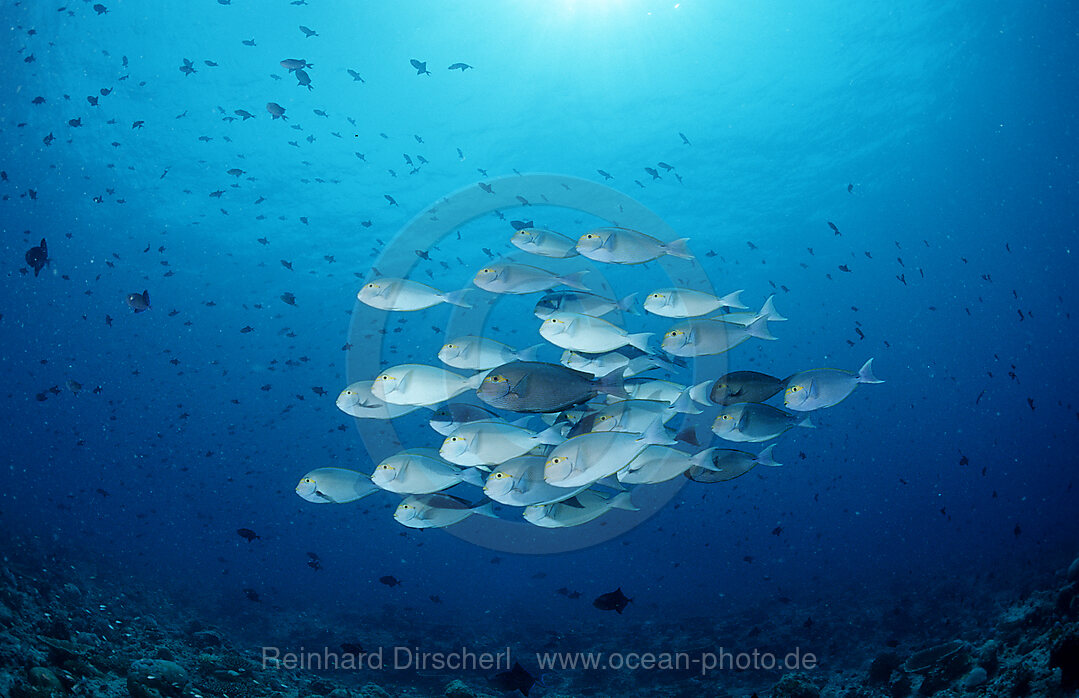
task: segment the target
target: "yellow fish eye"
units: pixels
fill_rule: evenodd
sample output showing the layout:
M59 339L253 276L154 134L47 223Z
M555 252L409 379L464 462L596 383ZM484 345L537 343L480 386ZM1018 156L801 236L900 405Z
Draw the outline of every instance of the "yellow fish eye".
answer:
M610 416L608 415L604 415L600 417L600 421L604 421L610 418Z
M796 386L791 386L790 389L791 392L796 392L800 390L801 388L801 386L794 385Z

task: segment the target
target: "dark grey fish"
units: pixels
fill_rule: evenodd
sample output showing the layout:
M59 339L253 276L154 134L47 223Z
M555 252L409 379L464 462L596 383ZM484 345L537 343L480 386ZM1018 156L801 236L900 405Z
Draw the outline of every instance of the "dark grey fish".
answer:
M758 465L777 467L781 466L772 457L773 444L760 451L759 455L739 450L713 448L708 456L711 466L707 468L697 465L689 468L684 474L687 478L696 482L708 484L732 480L745 474Z
M554 413L585 402L600 394L607 394L625 398L629 397L623 386L623 368L595 380L590 374L574 370L560 365L541 362L516 362L505 364L490 371L477 390L477 397L492 407L518 412L533 413Z
M724 375L713 381L707 381L692 387L690 397L701 404L728 405L749 402L762 403L785 389L788 379L781 379L765 374L753 371L735 371Z
M132 308L135 313L143 312L151 308L148 290L144 290L141 294L137 293L132 293L127 296L126 301L128 305Z
M441 407L431 415L430 425L436 432L447 436L458 427L465 423L499 418L497 414L483 407L466 403L449 403Z
M304 86L311 90L313 89L310 76L303 69L297 68L295 71L295 77L297 78L299 86Z
M31 248L25 253L25 261L34 271L35 278L49 261L46 240L42 238L39 245Z
M417 71L417 75L431 75L430 71L426 68L426 62L423 62L416 59L410 59L410 63Z

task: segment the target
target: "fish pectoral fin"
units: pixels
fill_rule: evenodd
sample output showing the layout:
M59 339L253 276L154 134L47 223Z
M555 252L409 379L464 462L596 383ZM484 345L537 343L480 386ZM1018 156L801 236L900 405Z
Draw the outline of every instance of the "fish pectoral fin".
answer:
M563 500L559 503L567 506L579 509L585 509L584 505L579 501L579 499L575 496L565 500Z
M749 411L744 409L739 419L736 427L739 432L744 432L748 426L749 420Z
M510 390L510 394L518 398L522 397L522 395L527 389L529 381L529 375L525 375L520 378L520 380L513 385Z
M817 382L815 379L810 381L810 385L808 387L808 394L810 398L818 398L820 394L819 387Z
M318 490L316 490L313 494L331 504L334 500L330 497L324 493Z

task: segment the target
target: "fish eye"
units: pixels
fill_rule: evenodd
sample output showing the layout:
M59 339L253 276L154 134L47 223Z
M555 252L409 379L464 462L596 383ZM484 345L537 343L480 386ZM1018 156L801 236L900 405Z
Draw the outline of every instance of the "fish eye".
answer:
M604 415L599 418L601 422L602 421L605 421L611 418L610 417L609 415Z
M485 268L481 270L481 273L492 273L492 270L489 268Z
M790 389L792 392L796 392L800 390L801 388L802 387L795 385L797 386L791 386Z

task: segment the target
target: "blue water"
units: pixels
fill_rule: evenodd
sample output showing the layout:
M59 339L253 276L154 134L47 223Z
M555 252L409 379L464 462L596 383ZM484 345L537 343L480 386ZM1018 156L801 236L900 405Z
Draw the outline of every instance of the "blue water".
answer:
M595 611L586 601L622 585L638 618L716 615L779 596L845 603L858 593L914 593L927 581L1059 566L1076 549L1075 261L1075 11L1068 3L747 3L579 1L500 3L195 2L147 4L112 0L102 16L87 2L24 2L4 6L3 145L2 413L6 459L0 513L6 530L36 536L41 546L98 558L107 568L227 607L242 607L245 586L282 609L411 608L437 622L511 624L530 618L569 625ZM356 292L383 248L415 216L454 192L517 173L548 173L600 181L599 168L614 176L607 184L653 211L690 244L718 291L744 288L751 307L772 293L788 322L773 325L776 342L750 342L730 352L730 366L784 375L825 365L855 370L869 357L884 384L868 386L777 443L781 469L759 469L732 483L685 486L660 513L615 540L567 554L534 556L494 552L439 531L408 531L391 519L398 497L380 493L349 506L312 506L291 491L307 469L373 466L354 424L332 402L349 381L347 344ZM597 222L583 214L534 205L479 217L415 263L415 277L446 290L465 287L491 251L509 255L510 219L533 220L576 236ZM388 320L400 352L433 362L450 311L444 306ZM503 311L500 339L522 347L539 341L530 298ZM609 272L620 294L668 285L658 264ZM51 263L38 277L22 272L24 251L47 237ZM278 61L306 58L314 90L304 89ZM420 419L405 420L405 438L438 446ZM124 297L149 289L153 310L134 315ZM643 170L662 161L675 167L656 181ZM271 120L264 104L284 106L289 120ZM262 537L249 545L234 532L250 526ZM583 592L579 601L552 593L561 585ZM417 75L408 60L425 60L432 75ZM324 570L306 568L307 552L319 554ZM402 155L429 160L412 174ZM394 590L378 583L383 574L403 580ZM242 108L256 118L225 120Z

